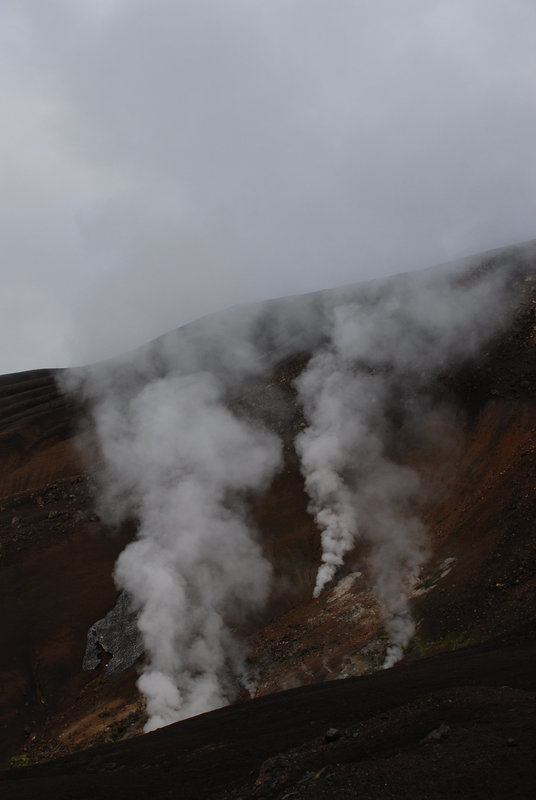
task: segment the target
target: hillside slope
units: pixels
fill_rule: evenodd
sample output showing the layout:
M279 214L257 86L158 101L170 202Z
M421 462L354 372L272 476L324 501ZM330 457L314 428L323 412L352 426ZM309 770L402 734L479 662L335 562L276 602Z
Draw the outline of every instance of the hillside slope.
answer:
M534 526L536 342L535 254L532 245L482 256L470 268L499 270L514 261L513 290L504 300L514 311L507 324L472 356L441 364L417 416L405 410L414 397L404 397L405 406L390 399L391 422L384 445L393 462L418 472L422 483L417 509L428 530L428 552L409 601L417 629L404 655L407 662L504 637L467 660L457 683L434 683L436 674L446 675L454 662L426 660L411 674L411 664L369 679L397 688L396 675L417 675L427 693L448 685L512 686L522 692L536 688L528 679L526 640L533 624L536 569ZM64 376L45 370L0 378L0 511L2 607L9 609L0 629L2 764L42 761L101 742L126 739L140 731L145 718L143 701L136 688L136 665L110 676L105 670L112 654L103 652L100 667L82 670L88 630L114 606L118 594L112 578L115 560L136 534L137 520L131 515L114 527L95 511L103 456L95 433L92 398L64 394ZM316 598L312 596L321 550L319 530L311 514L295 441L307 423L294 383L323 342L298 300L292 310L285 313L286 328L277 341L262 318L255 326L263 351L271 354L265 366L238 382L228 397L229 406L243 419L259 419L282 439L284 463L265 491L251 498L249 513L259 531L263 552L273 566L274 578L268 603L245 622L252 671L257 674L256 695L268 710L272 693L306 684L378 672L390 641L369 573L367 542L358 543L346 559L344 567ZM319 691L311 697L309 714L317 737L328 725L351 726L353 720L319 711L333 702ZM282 736L280 720L267 748L260 742L248 769L258 770L257 759L308 740L301 728L290 738ZM482 692L474 702L475 719L493 706L501 716L510 702L523 707L524 699ZM176 732L200 724L200 742L214 738L211 716L179 724ZM261 737L265 723L255 722L257 704L236 707L252 721L240 723L250 738L255 727ZM303 783L295 796L331 796ZM390 708L416 701L402 688ZM277 797L290 780L288 776L264 795ZM268 304L268 312L281 328L280 306ZM291 702L274 698L274 718L280 719L281 703ZM419 707L407 714L426 727ZM34 784L16 781L23 798ZM136 371L122 380L132 384L140 379ZM480 678L488 658L489 683ZM336 300L360 290L339 290ZM338 682L330 692L351 692ZM516 678L516 652L524 653ZM161 345L151 344L144 353L145 359ZM85 771L87 761L65 769ZM508 653L511 649L512 681L508 676ZM158 376L165 370L165 358L157 367Z

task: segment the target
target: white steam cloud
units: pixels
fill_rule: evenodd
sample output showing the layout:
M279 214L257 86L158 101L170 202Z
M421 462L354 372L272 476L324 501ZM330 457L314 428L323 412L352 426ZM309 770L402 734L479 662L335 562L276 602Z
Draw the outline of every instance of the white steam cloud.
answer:
M426 556L426 532L414 509L420 493L420 478L414 470L396 461L390 453L396 445L397 430L404 421L413 423L425 406L425 388L443 365L473 354L499 323L497 314L506 275L492 277L484 271L469 279L436 271L419 275L402 276L378 292L373 289L356 302L342 303L333 307L327 343L312 356L307 368L295 382L308 424L296 442L312 512L321 532L322 555L313 595L317 596L329 584L351 550L361 541L368 552L368 562L374 588L383 611L385 626L391 640L383 666L388 667L400 659L415 630L407 598Z
M231 700L241 677L245 680L242 622L268 600L272 570L248 521L248 503L253 493L266 489L282 461L280 440L263 426L263 403L238 415L236 401L249 380L268 375L272 367L293 353L313 354L295 385L309 425L297 436L296 445L313 515L321 531L322 555L314 590L316 596L326 587L359 541L363 544L372 581L391 640L383 666L392 666L401 656L415 630L407 598L427 554L425 530L415 511L421 483L401 454L404 426L416 427L438 372L472 354L507 320L508 260L468 263L452 268L243 308L206 318L153 342L127 358L68 373L63 379L90 400L102 462L100 512L111 522L134 518L138 535L119 557L115 571L116 585L130 595L144 644L145 660L138 686L147 699L148 730L221 706Z
M147 699L147 731L228 703L236 692L241 677L245 683L244 648L236 631L246 614L262 608L270 589L271 569L247 521L247 494L266 487L280 463L280 441L260 426L239 418L224 404L227 398L224 378L206 370L177 372L158 378L156 363L144 353L135 366L123 371L95 368L84 376L95 398L93 413L104 466L100 507L107 519L116 522L133 515L139 524L136 539L120 554L114 575L118 587L127 591L136 610L146 656L138 686ZM250 361L251 349L245 342L234 350L234 381ZM195 344L184 340L175 355L175 362L193 366ZM159 345L160 360L168 369L171 362L173 336ZM228 332L231 348L235 344L231 328ZM220 352L220 367L226 368L226 361ZM211 357L218 357L217 339Z

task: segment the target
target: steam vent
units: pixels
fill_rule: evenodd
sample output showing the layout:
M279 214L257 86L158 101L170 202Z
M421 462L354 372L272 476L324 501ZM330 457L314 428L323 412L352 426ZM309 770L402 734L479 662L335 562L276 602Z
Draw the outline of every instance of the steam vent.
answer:
M0 627L0 797L5 798L208 798L526 798L536 796L536 619L534 602L536 583L536 241L420 272L228 310L182 327L120 358L70 370L41 370L0 376L0 585L2 616Z

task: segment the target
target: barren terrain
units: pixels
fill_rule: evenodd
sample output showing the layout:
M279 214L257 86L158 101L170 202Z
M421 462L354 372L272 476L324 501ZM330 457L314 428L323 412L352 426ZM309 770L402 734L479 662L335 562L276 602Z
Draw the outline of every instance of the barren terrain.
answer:
M275 572L274 592L265 613L249 623L250 664L257 675L256 699L191 719L141 737L145 705L136 688L137 666L115 675L104 675L110 655L103 652L101 666L85 672L81 667L89 628L112 608L118 595L112 577L114 561L135 532L134 521L112 530L99 518L94 504L99 460L86 407L59 391L54 371L43 370L0 377L0 596L4 613L0 630L0 724L1 794L7 798L127 797L244 798L532 797L536 786L534 767L536 538L534 534L536 465L536 300L533 255L524 262L512 324L473 362L442 371L439 378L440 400L451 408L447 429L431 412L417 433L407 424L398 429L392 450L399 462L417 468L425 486L420 513L430 533L430 554L411 599L417 631L400 666L380 671L388 641L367 574L365 555L358 548L334 583L315 600L311 596L320 552L319 535L310 514L293 442L304 423L293 383L308 361L308 352L280 360L270 373L243 386L234 406L246 415L275 390L287 400L268 413L268 424L284 438L285 464L267 493L256 499L252 513Z

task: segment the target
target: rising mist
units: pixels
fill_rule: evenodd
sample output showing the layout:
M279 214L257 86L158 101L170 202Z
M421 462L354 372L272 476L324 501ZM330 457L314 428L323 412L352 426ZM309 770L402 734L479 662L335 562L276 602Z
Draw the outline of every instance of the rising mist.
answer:
M276 587L249 514L252 497L266 490L281 465L281 441L269 428L261 410L238 413L236 401L251 382L269 376L273 367L289 355L309 353L310 359L295 385L307 424L294 438L315 524L311 536L321 535L322 554L313 594L319 595L341 571L349 567L358 544L366 555L366 568L391 641L383 663L386 668L399 660L414 631L408 597L427 555L427 533L417 512L421 495L420 476L404 462L400 432L410 423L417 432L442 372L477 354L507 322L518 252L508 258L468 261L451 268L410 274L383 281L236 309L201 320L125 357L70 373L68 388L81 394L90 405L101 459L99 508L102 516L115 525L128 518L136 522L137 536L119 557L114 576L119 589L126 590L137 613L145 654L138 685L147 700L149 730L230 702L241 686L252 686L245 667L244 619L261 610Z

